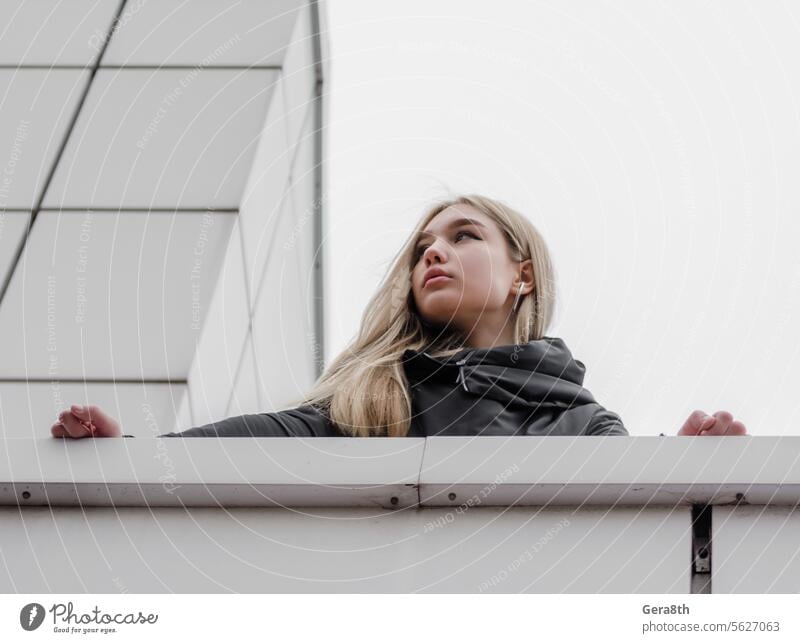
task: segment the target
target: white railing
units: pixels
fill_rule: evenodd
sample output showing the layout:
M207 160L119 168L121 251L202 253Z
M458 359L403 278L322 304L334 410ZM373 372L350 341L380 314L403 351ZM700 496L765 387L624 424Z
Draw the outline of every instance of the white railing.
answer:
M3 440L6 457L0 460L0 537L4 566L0 566L0 591L9 592L450 592L578 592L583 593L796 592L800 587L796 506L800 497L800 437L608 437L352 438L194 438L62 440L52 438Z

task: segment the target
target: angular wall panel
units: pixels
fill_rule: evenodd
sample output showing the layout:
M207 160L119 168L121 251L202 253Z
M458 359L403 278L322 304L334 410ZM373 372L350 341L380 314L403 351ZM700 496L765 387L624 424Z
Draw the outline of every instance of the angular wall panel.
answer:
M115 379L169 381L158 386L183 387L169 411L157 411L159 432L187 429L225 416L278 408L308 390L314 379L314 218L318 216L313 179L316 154L312 104L316 79L311 4L302 0L201 0L126 1L113 37L107 37L121 3L116 0L11 0L3 5L6 25L0 27L0 65L91 65L104 45L108 45L96 75L79 69L0 69L5 92L0 104L0 148L10 151L0 162L0 221L0 278L10 279L0 310L0 374L17 397L27 396L26 377L48 380L89 378L110 383L86 385L108 405L107 392ZM47 410L49 428L54 409L41 399L44 384L33 383L37 406L16 405L11 424L39 425L41 408ZM36 216L17 265L12 263L23 240L31 210ZM122 409L136 424L138 416Z
M118 29L111 41L101 64L110 65L200 65L204 66L225 65L281 65L302 0L192 0L159 0L146 4Z
M276 239L267 261L267 265L259 291L253 316L253 332L256 364L262 389L261 400L266 410L281 409L289 401L306 393L315 380L313 353L314 340L304 321L310 300L297 271L297 239L292 235L297 225L292 209L287 208L282 214L276 232Z
M233 389L250 321L246 291L239 225L237 219L229 238L224 260L219 269L219 280L208 310L207 318L197 345L188 380L191 393L192 417L195 425L202 425L223 418Z
M287 117L287 130L291 148L299 140L299 136L306 119L306 115L312 104L316 82L316 66L314 58L314 46L313 29L310 5L306 5L303 10L295 26L295 31L292 37L292 42L284 62L282 79Z
M95 79L45 199L45 207L148 208L238 208L278 73L271 70L252 71L203 69L135 70L101 70Z
M3 18L0 30L0 65L37 65L52 66L63 65L86 66L94 62L108 37L113 19L119 6L119 0L4 0L0 6ZM133 8L143 0L135 0L130 3Z
M24 212L4 211L0 208L0 284L3 284L8 277L12 266L15 255L25 233L30 216L30 212Z
M0 207L9 208L32 209L39 198L60 146L65 137L79 99L89 78L88 72L70 69L43 70L39 69L0 69L0 171Z
M269 251L273 243L274 231L282 211L284 196L288 187L291 160L288 151L287 124L281 84L278 82L265 125L260 137L258 147L245 189L240 211L244 242L244 254L250 291L250 305L253 305Z
M252 414L264 412L260 402L259 387L255 365L255 360L252 342L252 338L248 336L236 380L235 386L225 416L233 416L245 414Z
M171 431L179 432L195 426L192 415L191 404L191 391L187 388L186 393L183 397L177 411L175 423Z
M194 212L147 214L149 213L79 212L40 212L0 310L0 376L185 379L216 284L220 265L234 221L234 214Z
M317 170L316 151L316 134L314 130L313 108L308 113L305 125L296 146L296 153L292 167L291 186L295 225L291 236L296 243L295 257L302 290L301 298L307 305L303 318L309 337L315 333L314 321L317 312L314 303L316 285L315 281L316 275L315 265L320 258L317 252L315 233L315 222L320 206L316 192L316 174Z

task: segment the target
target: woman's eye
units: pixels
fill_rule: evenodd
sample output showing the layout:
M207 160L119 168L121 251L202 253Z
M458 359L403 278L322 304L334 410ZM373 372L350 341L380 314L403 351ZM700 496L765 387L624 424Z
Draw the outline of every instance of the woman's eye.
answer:
M465 230L463 230L456 233L455 238L455 242L460 240L461 235L468 235L474 239L480 239L476 234ZM427 245L418 246L415 252L415 260L419 261L425 251L429 246Z
M458 240L460 235L465 234L466 234L476 239L478 238L475 234L468 231L459 231L456 235L456 240Z

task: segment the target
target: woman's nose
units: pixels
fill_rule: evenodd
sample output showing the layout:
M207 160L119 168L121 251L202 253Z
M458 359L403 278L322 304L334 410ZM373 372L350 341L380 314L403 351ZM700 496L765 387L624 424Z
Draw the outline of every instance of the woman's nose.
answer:
M446 251L444 246L444 242L440 243L436 241L426 248L423 254L423 258L426 265L432 264L435 256L440 263L446 261Z

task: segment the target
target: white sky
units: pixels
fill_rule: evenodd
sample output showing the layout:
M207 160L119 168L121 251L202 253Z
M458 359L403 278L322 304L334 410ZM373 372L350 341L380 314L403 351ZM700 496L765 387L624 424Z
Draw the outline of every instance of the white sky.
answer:
M729 410L755 435L799 434L800 422L797 327L800 320L800 194L800 8L792 3L697 2L509 2L328 0L331 55L328 176L326 356L328 362L356 332L366 302L427 203L450 192L477 192L500 198L525 213L542 232L554 256L560 300L551 336L560 336L587 368L585 385L604 406L619 413L632 435L674 434L692 409Z

